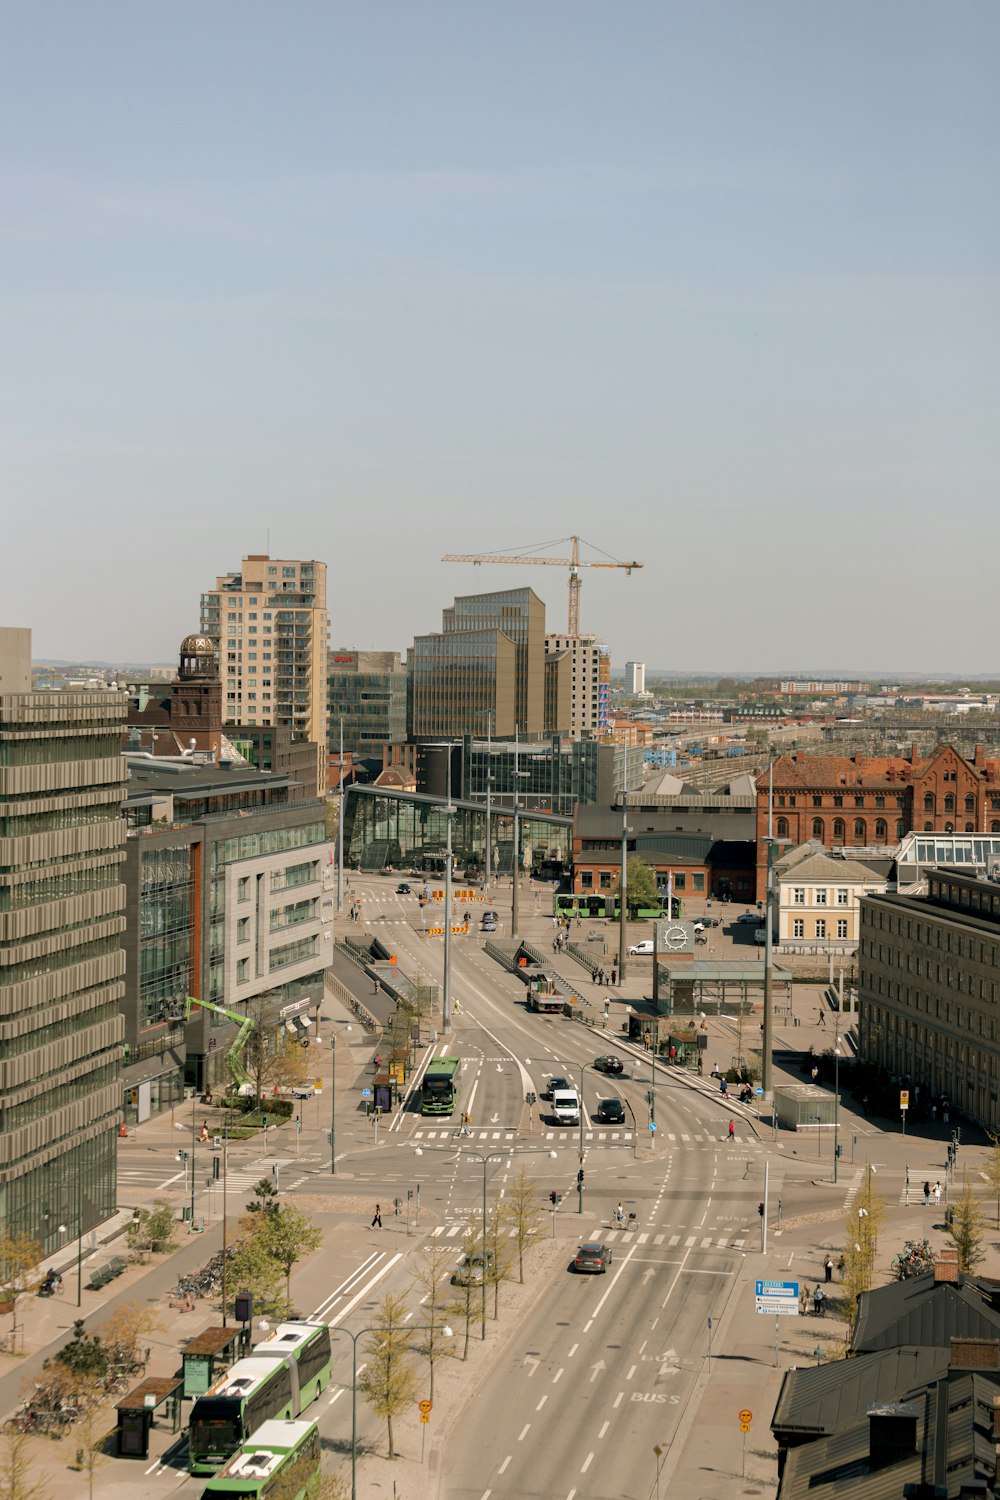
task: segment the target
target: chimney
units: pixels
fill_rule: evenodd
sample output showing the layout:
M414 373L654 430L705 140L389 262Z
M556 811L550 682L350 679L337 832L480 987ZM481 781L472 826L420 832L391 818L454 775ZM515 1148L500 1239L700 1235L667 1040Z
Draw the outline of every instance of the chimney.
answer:
M985 749L984 744L979 743L974 746L973 763L976 767L981 767L985 761Z
M911 742L910 761L911 765L916 765L919 759L919 748L917 744Z
M958 1256L957 1250L951 1249L942 1249L935 1260L934 1265L934 1281L935 1285L942 1283L957 1284L959 1279Z
M951 1337L950 1342L950 1361L949 1366L950 1370L981 1371L1000 1371L1000 1340L971 1337Z
M918 1410L916 1405L901 1403L883 1403L868 1407L869 1431L869 1467L872 1472L892 1465L916 1453Z
M993 1400L993 1425L992 1430L994 1443L1000 1444L1000 1396L995 1396Z

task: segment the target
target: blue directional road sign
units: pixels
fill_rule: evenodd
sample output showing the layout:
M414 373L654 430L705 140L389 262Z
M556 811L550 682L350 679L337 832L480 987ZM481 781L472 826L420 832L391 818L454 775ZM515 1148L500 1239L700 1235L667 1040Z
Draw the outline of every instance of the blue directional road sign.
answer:
M362 1089L361 1094L362 1098L367 1099L371 1097L371 1090L366 1087Z
M763 1097L764 1091L761 1086L757 1086L754 1091L757 1098Z
M651 1121L649 1124L649 1130L654 1133L658 1127L657 1122Z
M756 1312L760 1314L797 1316L799 1312L799 1283L757 1280L755 1284L755 1292Z

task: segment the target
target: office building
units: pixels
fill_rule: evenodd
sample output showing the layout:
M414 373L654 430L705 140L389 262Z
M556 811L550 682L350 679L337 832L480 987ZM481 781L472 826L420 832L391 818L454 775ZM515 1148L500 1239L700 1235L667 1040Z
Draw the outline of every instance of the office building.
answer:
M244 1013L248 1010L279 1036L283 1029L303 1030L322 1001L325 969L331 958L332 895L323 891L332 871L322 799L304 800L292 777L278 772L263 774L246 766L126 756L130 773L125 810L129 830L125 871L128 917L125 1016L126 1065L123 1079L127 1119L138 1121L172 1106L186 1085L223 1092L229 1079L225 1052L235 1036L235 1022L200 1010L184 1025L183 1007L189 995Z
M344 647L329 651L327 675L328 750L330 756L339 756L342 724L344 753L356 759L383 759L383 746L404 744L407 732L407 673L399 652L356 651Z
M329 627L326 598L326 563L272 558L264 554L244 557L241 570L217 577L214 589L201 596L201 633L212 640L218 652L223 689L223 722L259 727L281 727L316 746L318 786L324 788L327 737L326 664Z
M645 693L645 663L632 661L625 664L625 692L632 696L637 696Z
M607 646L599 642L594 635L573 636L549 634L546 638L546 651L551 655L567 655L569 661L570 699L569 734L573 739L601 738L607 733L610 711L610 656Z
M127 698L117 692L30 692L30 632L0 629L0 949L0 1217L8 1234L31 1236L48 1256L111 1216L116 1210L116 1144L119 1125L125 906L122 866L125 825L120 813L125 774L119 748Z
M441 632L417 637L408 658L409 696L409 737L414 740L456 739L467 733L484 733L489 723L496 738L513 738L516 731L527 741L567 727L546 722L546 704L553 712L566 702L565 691L546 681L545 606L529 587L458 598L443 612ZM557 673L567 670L568 662L561 661L550 669Z

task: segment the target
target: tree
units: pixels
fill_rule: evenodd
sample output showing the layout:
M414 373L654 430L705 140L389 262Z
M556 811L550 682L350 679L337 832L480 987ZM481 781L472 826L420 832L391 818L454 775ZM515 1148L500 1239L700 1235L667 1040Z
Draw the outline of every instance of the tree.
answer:
M286 1033L273 1006L269 1003L251 1004L248 1011L253 1020L253 1028L249 1034L242 1058L243 1065L253 1087L258 1107L265 1093L280 1087L297 1087L305 1082L307 1071L306 1050Z
M430 1369L429 1398L434 1399L434 1363L436 1355L453 1353L450 1340L444 1336L449 1300L445 1291L447 1270L453 1254L450 1248L432 1240L421 1252L415 1271L415 1282L421 1293L421 1311L426 1327L417 1337L422 1350L428 1357Z
M227 1295L231 1300L238 1292L252 1295L255 1314L284 1317L288 1311L288 1299L281 1286L281 1269L275 1260L268 1254L260 1232L260 1218L252 1218L248 1213L240 1221L240 1233L227 1272Z
M512 1246L506 1234L508 1221L501 1202L495 1200L488 1213L486 1226L485 1245L487 1253L484 1258L483 1273L486 1283L492 1287L494 1292L494 1304L493 1319L498 1320L499 1288L512 1274L514 1258Z
M378 1329L368 1336L366 1343L366 1362L357 1384L374 1412L387 1420L388 1456L394 1459L393 1419L404 1411L414 1399L417 1391L417 1375L411 1356L411 1336L404 1321L407 1311L404 1299L389 1293L379 1306L377 1315Z
M290 1307L290 1275L299 1259L314 1252L322 1242L322 1232L303 1213L293 1206L287 1204L266 1213L257 1222L263 1249L285 1277L286 1299Z
M536 1187L523 1165L507 1191L504 1201L504 1211L507 1222L514 1231L512 1243L516 1250L518 1261L519 1283L524 1283L524 1252L541 1238L544 1232L543 1213L535 1198Z
M1000 1136L990 1134L990 1140L992 1149L983 1166L983 1174L997 1198L997 1227L1000 1228Z
M161 1253L169 1248L174 1222L174 1213L172 1207L162 1199L156 1199L151 1209L139 1209L128 1226L126 1234L128 1247L142 1259L150 1253Z
M640 855L634 855L626 860L626 906L628 911L634 912L640 908L660 908L660 898L653 869Z
M454 1287L454 1295L446 1310L451 1317L462 1320L464 1327L463 1361L468 1359L471 1326L481 1297L480 1288L474 1285L471 1276L465 1278L465 1284L460 1283ZM464 1255L470 1259L482 1249L478 1233L471 1227L466 1230L463 1242Z
M76 1372L71 1377L71 1386L67 1399L76 1407L82 1440L82 1470L87 1474L89 1500L93 1500L95 1471L103 1458L103 1447L106 1428L106 1419L100 1411L106 1397L102 1387L97 1385L84 1373Z
M279 1192L272 1177L261 1177L253 1187L251 1200L247 1203L247 1212L253 1214L264 1214L273 1215L279 1211Z
M878 1190L873 1169L869 1169L846 1214L846 1237L842 1254L843 1266L841 1281L843 1292L840 1309L851 1324L856 1316L860 1295L872 1289L879 1231L884 1220L885 1202Z
M32 1459L29 1435L23 1432L9 1431L5 1437L0 1454L0 1500L45 1500L48 1486L32 1478Z
M101 1327L100 1335L110 1368L130 1373L145 1362L140 1358L139 1347L140 1341L161 1330L163 1326L161 1319L153 1308L134 1300L128 1300L120 1305Z
M99 1335L86 1333L84 1318L74 1320L72 1339L56 1353L55 1360L75 1376L79 1376L93 1385L102 1383L107 1373L108 1354Z
M36 1289L39 1283L40 1245L28 1235L11 1235L4 1230L0 1234L0 1299L12 1315L11 1339L12 1346L16 1344L17 1326L17 1303L23 1295Z
M970 1184L966 1181L963 1185L962 1193L954 1203L950 1223L946 1224L946 1232L951 1236L957 1250L959 1270L964 1273L971 1273L984 1258L983 1244L985 1221Z

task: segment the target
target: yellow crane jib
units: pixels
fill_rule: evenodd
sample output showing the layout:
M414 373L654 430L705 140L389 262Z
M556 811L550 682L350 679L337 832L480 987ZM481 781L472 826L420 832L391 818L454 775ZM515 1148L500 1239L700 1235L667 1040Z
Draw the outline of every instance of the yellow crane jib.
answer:
M570 536L542 546L554 546L565 541L571 543L571 555L551 557L537 553L519 554L486 553L474 554L447 554L442 558L443 562L470 562L476 565L488 564L561 566L569 569L568 636L579 636L579 599L581 584L579 568L610 568L623 569L629 576L633 570L642 568L644 564L638 560L624 561L611 558L601 561L581 560L579 555L580 537Z
M219 1014L231 1020L239 1026L239 1032L227 1052L226 1057L227 1066L236 1087L250 1083L250 1078L241 1061L241 1056L254 1026L254 1021L252 1017L213 1003L186 996L184 1007L184 1020L188 1020L193 1009L198 1008Z

